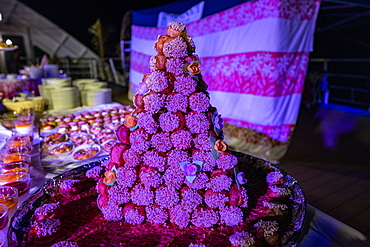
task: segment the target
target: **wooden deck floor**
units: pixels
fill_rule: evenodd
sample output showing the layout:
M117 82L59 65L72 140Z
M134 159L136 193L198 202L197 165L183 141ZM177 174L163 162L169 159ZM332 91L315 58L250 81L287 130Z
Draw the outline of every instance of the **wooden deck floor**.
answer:
M369 236L370 232L370 124L369 118L333 110L327 110L322 108L309 110L301 108L296 130L287 153L278 165L297 180L303 189L309 204Z
M278 165L297 180L305 193L308 203L322 211L347 224L367 235L370 237L370 118L350 114L332 110L301 108L296 130L287 153ZM122 104L132 104L127 98L127 89L112 86L113 90L113 99Z

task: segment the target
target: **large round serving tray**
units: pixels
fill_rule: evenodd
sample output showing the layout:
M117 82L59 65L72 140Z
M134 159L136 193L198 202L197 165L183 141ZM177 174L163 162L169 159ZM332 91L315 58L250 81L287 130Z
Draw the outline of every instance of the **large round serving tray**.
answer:
M9 246L27 246L24 242L31 225L33 215L36 209L42 205L44 201L48 200L56 189L58 188L62 181L72 178L75 179L80 177L84 177L87 171L95 166L99 166L109 158L105 157L103 159L86 164L66 172L47 181L24 202L23 202L14 215L11 220L8 232L8 238ZM287 229L281 237L281 247L292 247L297 245L297 241L301 232L305 218L306 206L306 200L301 187L295 179L276 166L266 161L259 158L238 152L232 151L232 153L238 157L238 160L242 160L245 167L238 166L242 172L244 167L246 172L249 170L248 166L252 166L257 170L272 170L270 169L281 171L284 175L285 183L289 188L292 191L290 199L292 200L292 220L288 230Z

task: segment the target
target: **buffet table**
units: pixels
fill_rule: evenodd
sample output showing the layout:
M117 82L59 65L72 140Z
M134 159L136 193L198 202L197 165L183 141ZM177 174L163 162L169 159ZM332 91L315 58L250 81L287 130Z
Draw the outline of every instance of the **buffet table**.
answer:
M307 205L305 220L299 237L297 241L299 247L310 247L314 246L327 247L341 246L346 247L357 246L370 246L370 238L360 232L337 220L310 205ZM58 166L48 168L41 165L40 156L40 143L41 139L39 136L35 136L33 153L32 158L32 166L30 170L31 180L31 187L29 191L19 197L18 207L34 193L48 180L71 169L100 160L108 158L108 155L93 158L88 160L77 162L72 162ZM0 125L0 143L4 143L5 139L11 132ZM118 102L110 105L101 105L89 110L97 110L110 108L119 106ZM16 209L11 209L9 216L12 217L16 211ZM51 115L57 115L62 112L47 112ZM75 109L75 112L81 112L86 111L86 109ZM7 233L7 227L2 232ZM61 114L65 114L69 112L64 112Z

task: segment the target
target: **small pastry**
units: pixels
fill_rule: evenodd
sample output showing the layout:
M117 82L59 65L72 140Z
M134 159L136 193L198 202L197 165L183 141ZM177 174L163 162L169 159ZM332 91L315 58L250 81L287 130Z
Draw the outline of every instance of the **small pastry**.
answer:
M64 211L60 206L59 202L55 202L57 203L48 203L43 205L35 210L34 217L35 220L50 219L50 218L61 219L64 215Z
M54 129L56 126L56 124L50 124L48 123L40 127L41 132L42 131L46 131Z
M279 224L275 221L266 221L260 220L260 221L254 224L254 226L257 230L257 233L267 241L269 245L274 246L276 245L279 239L279 232L278 234Z
M104 143L111 140L115 140L116 138L115 134L106 134L106 135L101 137L99 140L100 143Z
M90 146L92 147L82 148L80 149L73 154L73 158L77 160L86 160L92 158L97 155L97 153L101 150L97 147L99 146Z
M253 235L252 235L247 232L241 231L243 232L238 232L234 234L229 237L229 241L231 242L232 246L233 247L256 247L256 243L254 238Z
M82 191L82 187L80 184L80 180L76 179L67 179L69 180L65 180L60 184L59 191L60 193L67 198L72 197L78 194Z
M269 197L276 198L281 198L290 196L291 194L290 190L286 187L280 187L276 185L270 185L267 190L267 194Z
M130 148L130 146L125 144L120 143L116 143L112 148L110 152L110 157L111 161L117 164L124 164L123 153Z
M287 205L279 202L267 201L262 201L262 204L258 205L254 211L255 212L261 217L274 216L279 216L284 215L288 212L288 208Z
M61 241L56 243L51 246L52 247L78 247L78 244L77 243L72 241L67 240L65 241Z
M56 133L49 135L45 137L44 142L45 143L49 145L51 145L62 142L67 141L68 137L66 134Z
M273 171L269 173L266 176L266 181L268 185L281 184L285 183L284 182L283 175L280 171Z
M175 22L171 22L166 32L167 34L168 35L173 38L180 36L185 36L186 34L186 27L183 23Z
M44 219L40 220L37 220L33 223L29 232L28 239L31 242L37 245L38 246L45 245L53 241L58 238L61 232L61 221L58 219Z
M72 152L73 146L71 143L61 143L61 144L54 147L48 150L48 154L53 155L57 155L70 152L71 150Z
M114 130L110 129L103 129L103 130L95 135L97 138L100 138L107 135L114 134Z

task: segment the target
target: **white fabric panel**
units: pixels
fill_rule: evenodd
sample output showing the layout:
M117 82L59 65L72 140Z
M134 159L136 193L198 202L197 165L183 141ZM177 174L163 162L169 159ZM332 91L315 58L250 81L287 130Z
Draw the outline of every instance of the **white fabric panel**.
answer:
M134 36L132 36L131 41L131 51L135 51L146 55L152 56L157 54L153 47L156 40L151 40L141 39Z
M140 83L144 74L143 74L132 69L130 69L130 73L129 77L130 79L130 83L135 84L133 85L139 86ZM134 94L137 92L133 92Z
M241 53L266 51L273 52L285 52L312 51L313 47L313 32L307 32L314 27L315 20L291 20L276 18L269 18L254 21L246 25L220 32L208 34L203 36L193 37L196 47L196 53L201 57L215 57L230 54L236 54ZM154 40L145 40L132 36L132 50L151 56L157 54L153 48ZM262 29L266 31L261 32Z
M217 91L210 91L211 100L211 104L216 107L223 118L235 119L246 122L266 126L278 126L286 124L295 124L297 117L301 99L301 94L296 94L280 97L267 97L248 94L233 93Z
M278 126L284 124L295 124L298 114L301 98L301 94L296 94L280 97L271 97L259 96L248 94L233 93L217 91L210 91L211 101L212 105L216 107L221 115L225 118L236 119L247 122L267 126ZM143 74L131 69L130 72L130 79L131 83L137 86L140 84ZM239 109L235 112L235 106Z
M311 33L307 32L308 27L312 27L312 20L306 20L302 21L282 19L271 18L265 19L257 20L246 25L231 29L194 38L195 43L197 47L197 52L200 57L215 57L230 54L236 54L241 53L266 51L273 52L287 52L308 51L312 51L313 45L313 37Z

